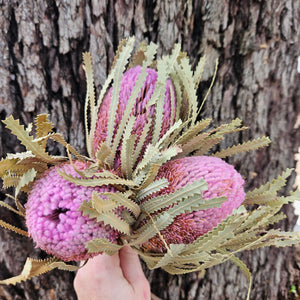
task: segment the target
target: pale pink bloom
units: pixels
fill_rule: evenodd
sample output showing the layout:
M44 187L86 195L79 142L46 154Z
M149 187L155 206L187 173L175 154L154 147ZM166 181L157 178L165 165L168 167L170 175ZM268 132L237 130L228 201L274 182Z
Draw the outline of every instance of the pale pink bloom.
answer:
M95 255L89 253L85 247L85 243L96 238L105 238L114 243L120 234L116 231L109 226L83 215L78 209L83 202L91 199L93 191L97 192L114 191L113 187L104 186L98 187L87 187L74 184L65 179L58 174L58 169L80 179L80 176L68 162L57 166L52 167L43 174L40 179L36 180L32 189L29 194L26 206L26 224L28 228L28 232L38 247L55 256L65 261L73 261L85 260ZM82 170L86 169L86 164L82 162L76 161L75 165L77 169Z

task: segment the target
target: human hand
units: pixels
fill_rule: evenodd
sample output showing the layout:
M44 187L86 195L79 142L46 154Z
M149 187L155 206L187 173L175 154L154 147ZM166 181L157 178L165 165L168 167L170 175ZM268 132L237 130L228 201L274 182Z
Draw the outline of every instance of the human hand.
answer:
M74 287L79 300L119 300L123 299L130 300L150 300L151 298L150 286L144 274L137 254L128 246L124 246L119 252L119 253L112 256L104 255L99 255L89 260L87 264L78 271L74 280Z

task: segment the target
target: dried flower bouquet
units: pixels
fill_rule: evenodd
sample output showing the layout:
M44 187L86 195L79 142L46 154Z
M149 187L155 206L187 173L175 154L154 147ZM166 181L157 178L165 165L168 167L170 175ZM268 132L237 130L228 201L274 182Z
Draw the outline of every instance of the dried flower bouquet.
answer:
M172 274L200 271L229 260L238 265L244 272L251 284L251 274L245 264L234 255L239 252L273 245L277 247L288 246L300 243L300 234L268 228L285 217L280 211L282 205L299 199L299 193L291 193L288 197L278 196L278 192L285 184L292 170L287 170L272 181L255 190L244 192L244 178L222 158L266 146L270 143L269 138L263 137L230 147L214 153L212 149L223 140L224 135L244 130L241 120L236 119L229 123L213 128L209 119L197 120L206 96L199 109L196 92L205 66L204 55L193 73L188 58L176 44L170 55L154 60L157 48L155 44L141 44L133 56L134 37L121 41L110 72L97 101L95 97L92 62L89 53L84 53L83 58L87 81L87 92L85 110L86 145L89 157L81 155L58 133L53 133L53 126L45 114L37 115L34 126L30 124L27 129L11 116L3 122L26 148L26 152L8 155L0 161L0 173L5 187L15 187L15 209L2 200L1 205L25 218L28 232L0 220L0 225L17 233L32 238L36 245L52 256L45 260L27 259L22 273L18 276L0 281L3 284L15 284L56 268L73 271L78 268L65 262L86 260L100 253L112 255L125 245L131 245L151 269L160 267ZM47 142L51 139L66 147L67 157L49 155L46 149ZM28 194L27 203L23 206L18 199L20 191Z

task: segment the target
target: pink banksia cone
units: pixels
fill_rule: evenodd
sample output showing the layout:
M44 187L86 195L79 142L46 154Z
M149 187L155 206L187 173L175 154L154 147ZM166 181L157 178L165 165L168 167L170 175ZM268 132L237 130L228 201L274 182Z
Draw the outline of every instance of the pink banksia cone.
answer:
M131 133L137 136L136 144L137 143L147 122L151 122L151 126L146 138L139 160L140 160L147 146L151 142L154 123L155 111L154 104L147 109L146 110L146 105L151 97L155 88L157 80L157 72L153 69L147 68L146 72L148 74L135 102L131 115L137 117ZM127 105L129 98L141 71L141 66L137 66L125 72L122 78L116 119L114 135L115 134ZM94 147L96 152L100 144L106 140L107 132L108 120L112 117L110 109L112 94L112 87L110 89L104 98L99 109L98 117L94 139ZM157 101L164 101L163 114L163 120L160 135L161 138L175 121L176 103L174 86L170 80L167 80L165 90L165 98ZM120 165L120 155L117 154L114 164L114 169L118 169ZM171 88L174 96L172 101L171 92ZM118 150L122 149L120 144Z
M85 260L95 255L88 253L84 243L96 238L104 238L108 239L112 242L116 241L119 235L117 231L113 229L109 226L83 215L78 209L83 202L92 199L92 192L98 192L115 191L112 187L105 186L97 187L87 187L74 184L59 175L58 169L75 177L81 177L69 162L57 166L52 167L43 174L34 184L32 189L29 194L26 206L26 224L28 228L28 232L38 247L44 250L49 254L53 255L65 261L73 261ZM74 164L77 169L82 171L87 167L86 163L76 161Z
M176 217L171 225L161 231L161 233L167 244L189 244L212 229L241 205L245 198L244 185L244 181L240 174L229 164L219 158L206 156L197 156L178 159L168 162L160 168L157 178L167 178L170 185L154 195L153 197L171 193L188 184L200 179L204 179L207 184L207 189L202 192L203 199L207 200L218 197L226 196L227 200L219 207L211 208L182 214ZM162 240L157 235L142 245L146 251L157 252L165 252L166 248Z

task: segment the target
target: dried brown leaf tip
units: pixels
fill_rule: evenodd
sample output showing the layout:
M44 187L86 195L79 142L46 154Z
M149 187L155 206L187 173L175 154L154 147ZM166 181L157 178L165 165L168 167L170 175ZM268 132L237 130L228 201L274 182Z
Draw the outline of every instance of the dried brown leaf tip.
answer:
M94 85L92 60L89 53L84 53L83 60L87 81L87 91L84 117L88 157L84 157L65 141L62 135L53 132L53 127L47 115L38 115L35 121L35 132L31 136L18 121L9 116L4 123L27 149L24 153L10 154L0 161L0 174L6 187L15 187L16 209L1 201L1 205L25 217L28 233L2 221L1 226L32 238L35 244L53 257L43 261L28 260L21 275L1 282L5 284L14 284L56 268L71 270L75 269L63 262L85 260L100 253L114 254L125 245L131 245L151 269L161 267L173 275L203 270L229 260L240 266L251 283L251 275L244 263L234 256L236 252L273 245L278 246L289 246L300 242L298 233L267 229L273 224L284 217L279 211L282 205L300 197L296 192L285 198L277 196L291 171L287 171L271 182L253 191L245 192L243 177L222 158L266 146L270 143L269 138L263 137L224 149L214 153L213 149L223 140L225 135L245 130L240 119L236 119L229 123L215 126L213 120L203 119L199 121L199 114L204 100L198 105L197 90L205 65L205 54L193 72L188 59L177 44L169 55L156 59L157 45L143 43L134 55L134 37L121 41L110 72L97 100ZM67 157L54 156L47 152L46 147L49 138L66 147ZM19 191L29 195L24 208L18 200ZM217 62L211 84L216 77Z

